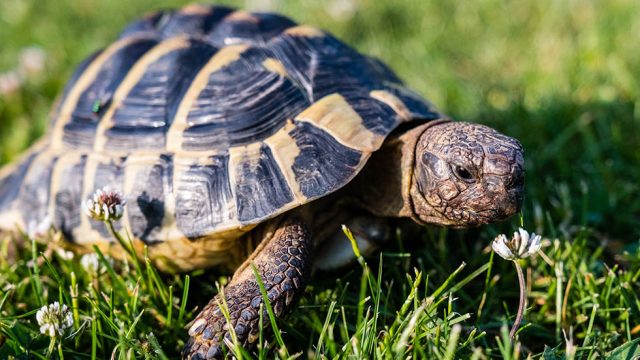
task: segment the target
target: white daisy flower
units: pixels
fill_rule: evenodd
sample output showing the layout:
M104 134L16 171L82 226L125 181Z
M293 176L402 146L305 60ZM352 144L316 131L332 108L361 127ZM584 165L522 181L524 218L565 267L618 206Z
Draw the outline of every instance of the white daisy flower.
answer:
M113 190L108 187L104 187L103 189L96 190L92 197L84 202L82 204L84 212L90 217L99 221L113 221L118 220L122 217L126 203L123 196L119 191Z
M534 233L529 234L526 230L519 228L517 233L516 231L510 241L504 234L501 234L495 238L492 244L492 247L495 252L503 258L507 260L515 260L528 257L540 250L541 244L541 236Z
M57 302L44 306L37 312L36 317L41 333L50 337L62 336L67 329L73 327L73 317L67 306L63 304L61 305Z

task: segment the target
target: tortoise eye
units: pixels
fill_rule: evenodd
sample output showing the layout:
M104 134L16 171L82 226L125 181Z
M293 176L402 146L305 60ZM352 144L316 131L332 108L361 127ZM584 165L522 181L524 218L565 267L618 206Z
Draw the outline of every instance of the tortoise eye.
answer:
M453 165L453 171L456 176L462 180L466 182L471 182L475 179L474 178L473 174L467 169L461 166L457 165Z

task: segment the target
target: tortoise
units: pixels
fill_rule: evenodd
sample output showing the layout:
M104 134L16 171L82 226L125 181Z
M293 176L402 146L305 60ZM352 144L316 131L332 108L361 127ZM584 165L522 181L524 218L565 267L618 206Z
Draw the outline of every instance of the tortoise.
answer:
M328 33L272 13L252 13L219 6L191 5L179 9L154 12L127 26L115 42L87 58L75 71L52 111L49 133L16 162L0 171L0 226L7 229L50 221L70 243L84 248L94 244L114 254L122 250L112 241L104 224L81 215L81 202L106 184L125 193L127 204L120 226L129 230L139 251L145 244L155 265L168 272L216 266L235 271L224 292L231 322L241 344L249 345L256 341L261 295L250 264L256 264L277 317L289 311L308 283L313 264L320 269L340 267L352 259L349 243L341 233L340 223L352 227L364 252L376 249L388 238L395 219L410 219L418 225L472 227L506 219L521 209L524 181L523 150L518 141L484 125L454 121L411 90L381 61L361 54ZM214 297L191 324L184 358L220 358L228 327Z

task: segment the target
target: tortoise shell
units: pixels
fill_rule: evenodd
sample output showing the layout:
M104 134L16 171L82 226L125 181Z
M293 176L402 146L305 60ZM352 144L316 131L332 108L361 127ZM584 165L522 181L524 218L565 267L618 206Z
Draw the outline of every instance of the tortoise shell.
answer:
M344 186L361 170L372 152L378 150L387 136L402 123L419 123L441 117L429 104L412 92L380 61L361 54L325 32L274 14L250 13L217 6L191 5L175 11L159 11L129 25L114 43L89 57L78 67L53 110L49 135L13 168L0 173L0 212L24 225L41 222L47 215L71 241L82 242L109 237L104 225L81 215L81 203L96 189L108 185L124 192L128 203L123 223L135 237L150 245L179 238L195 241L216 234L233 236L265 220L330 193Z

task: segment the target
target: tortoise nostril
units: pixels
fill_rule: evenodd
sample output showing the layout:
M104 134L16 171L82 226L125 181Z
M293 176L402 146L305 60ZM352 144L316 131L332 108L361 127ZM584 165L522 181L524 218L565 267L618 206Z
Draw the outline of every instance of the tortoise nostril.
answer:
M492 178L488 178L485 182L485 188L488 193L492 193L493 194L498 193L501 191L502 187L499 180L497 179Z

